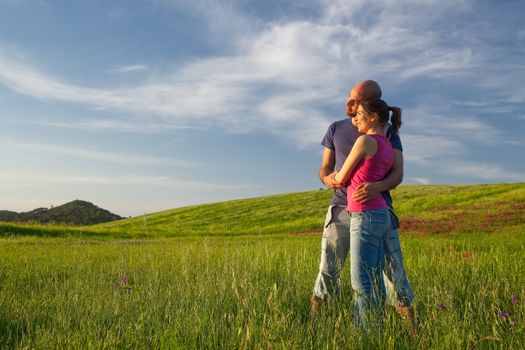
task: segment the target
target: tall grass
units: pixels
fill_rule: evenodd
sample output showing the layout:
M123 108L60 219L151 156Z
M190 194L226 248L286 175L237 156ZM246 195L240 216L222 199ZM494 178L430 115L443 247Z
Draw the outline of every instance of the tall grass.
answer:
M317 323L310 325L308 319L308 304L318 265L320 242L319 235L307 235L194 238L147 240L42 239L23 237L0 239L0 342L3 348L212 348L216 349L277 348L419 348L423 349L480 348L522 348L525 340L524 315L525 279L523 275L525 226L492 234L465 236L403 237L406 265L417 296L415 303L419 321L419 336L412 340L399 318L390 309L384 324L368 336L354 329L351 322L352 298L347 265L343 275L342 298L326 306ZM514 294L520 297L518 305L511 300ZM499 317L502 311L510 311L509 317Z

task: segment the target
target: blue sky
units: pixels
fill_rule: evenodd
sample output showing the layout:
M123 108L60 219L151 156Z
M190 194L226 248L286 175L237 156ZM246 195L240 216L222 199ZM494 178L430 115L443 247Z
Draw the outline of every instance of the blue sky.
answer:
M121 215L133 216L192 204L322 188L317 176L322 148L319 144L330 122L344 118L344 102L351 86L362 79L375 79L382 85L385 101L403 108L404 124L400 131L405 151L405 184L443 184L525 182L525 27L522 19L525 8L524 1L352 0L259 1L241 0L142 0L100 1L0 0L0 176L0 209L20 211L59 205L74 199L85 199Z

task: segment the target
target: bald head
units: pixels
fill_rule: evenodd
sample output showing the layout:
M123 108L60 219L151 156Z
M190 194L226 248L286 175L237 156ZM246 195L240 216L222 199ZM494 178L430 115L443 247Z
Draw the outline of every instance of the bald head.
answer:
M357 94L360 96L360 100L367 100L365 101L373 100L381 98L382 92L380 87L378 83L372 80L365 80L356 84L353 89L356 89Z
M346 112L348 116L353 117L356 115L358 106L360 101L366 101L375 100L380 98L382 94L381 89L378 83L372 80L366 80L358 83L353 87L351 91L347 100L346 107Z

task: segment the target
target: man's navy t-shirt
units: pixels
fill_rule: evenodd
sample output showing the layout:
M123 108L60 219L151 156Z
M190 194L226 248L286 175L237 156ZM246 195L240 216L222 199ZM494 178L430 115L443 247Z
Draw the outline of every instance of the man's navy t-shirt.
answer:
M321 143L325 147L330 149L335 152L335 170L340 170L351 150L357 138L361 135L351 123L351 118L346 118L346 119L335 122L330 125ZM339 206L347 207L347 193L346 188L342 188L334 190L334 195L331 204ZM391 132L391 127L389 127L387 131L387 138L389 138L393 148L403 151L401 141L398 135ZM382 194L388 206L392 207L392 200L389 192L383 192Z

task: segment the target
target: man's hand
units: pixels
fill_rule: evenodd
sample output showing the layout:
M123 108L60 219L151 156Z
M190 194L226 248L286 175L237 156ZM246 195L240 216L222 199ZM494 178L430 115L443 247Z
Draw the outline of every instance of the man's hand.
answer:
M365 203L374 198L378 196L381 192L380 186L376 183L369 183L365 182L360 184L352 195L352 199L357 202Z
M323 182L324 184L332 189L338 189L342 187L340 183L335 180L335 174L338 172L333 172L323 178Z

